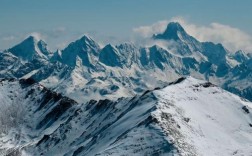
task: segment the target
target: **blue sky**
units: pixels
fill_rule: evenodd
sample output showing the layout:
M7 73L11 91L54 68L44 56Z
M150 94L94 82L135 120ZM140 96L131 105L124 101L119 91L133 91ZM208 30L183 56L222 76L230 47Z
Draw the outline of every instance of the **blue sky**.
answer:
M102 42L107 42L110 40L127 40L132 33L134 28L152 24L162 20L169 20L174 17L182 17L194 25L208 26L212 23L218 23L236 28L249 35L252 34L252 21L251 17L252 13L252 0L246 0L241 1L233 0L188 0L103 0L76 0L72 1L68 0L45 0L41 1L31 0L0 0L0 49L5 49L19 42L29 34L34 33L42 34L52 49L62 47L69 42L76 39L85 33L90 35Z

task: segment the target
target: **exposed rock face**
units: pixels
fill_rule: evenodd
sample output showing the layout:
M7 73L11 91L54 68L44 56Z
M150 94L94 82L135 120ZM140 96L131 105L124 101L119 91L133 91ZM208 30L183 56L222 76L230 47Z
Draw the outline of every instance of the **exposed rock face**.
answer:
M1 126L0 147L0 153L3 155L32 155L36 156L45 155L73 155L77 156L86 155L177 155L229 155L233 153L248 155L252 152L250 148L252 140L250 135L252 119L251 117L252 103L244 100L235 95L225 91L211 83L195 79L191 77L181 78L169 84L165 87L147 91L143 94L132 98L123 98L113 101L107 99L101 100L91 100L86 103L78 103L73 100L63 96L44 87L36 83L31 79L18 81L14 79L8 80L1 80L0 85L0 92L1 108L6 108L10 114L1 112L0 119ZM10 116L14 120L7 120ZM233 119L231 123L229 119Z
M168 23L167 29L163 33L159 34L153 35L153 39L169 43L167 47L162 47L155 45L148 47L137 47L131 43L125 43L115 46L110 44L106 45L102 48L90 36L85 36L71 43L64 50L58 50L54 53L49 51L46 43L33 37L29 37L19 44L10 49L0 53L0 78L27 78L31 77L38 82L49 88L68 96L79 102L88 101L92 99L116 99L123 96L128 97L143 93L144 91L160 87L182 76L186 76L190 75L199 79L204 79L218 85L225 89L252 101L252 82L251 78L252 68L252 58L243 51L239 51L233 54L220 44L215 44L211 42L201 42L189 35L179 23Z

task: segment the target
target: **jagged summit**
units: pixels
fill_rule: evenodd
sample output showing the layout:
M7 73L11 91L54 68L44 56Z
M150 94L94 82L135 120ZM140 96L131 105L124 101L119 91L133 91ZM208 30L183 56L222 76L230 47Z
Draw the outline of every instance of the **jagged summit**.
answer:
M175 41L183 39L180 37L186 38L184 37L189 37L189 36L181 25L177 22L170 22L167 26L166 30L161 34L154 35L153 38L156 39L174 40Z
M114 67L117 66L121 66L120 57L120 55L117 49L113 45L109 44L105 46L101 51L99 57L99 61L103 63L108 66Z
M68 47L72 45L87 49L88 48L100 48L99 44L94 41L90 36L86 35L83 36L79 39L69 44Z
M201 47L201 43L196 39L188 34L181 25L177 22L172 22L168 24L166 30L162 33L153 35L153 39L159 40L163 40L167 41L176 42L175 44L170 45L170 48L176 49L176 53L183 56L190 55L194 52L196 51L200 51Z
M50 53L48 49L47 50L47 45L44 41L36 39L36 37L32 36L30 36L23 41L17 45L7 50L16 56L19 57L24 60L30 61L34 59L48 59L48 56L46 56Z
M27 37L24 41L30 42L29 41L36 43L34 42L38 42L38 40L35 36L31 35Z
M38 78L46 86L51 87L69 95L75 95L77 92L84 96L91 97L88 95L94 95L98 97L116 97L118 92L128 96L141 93L143 90L158 86L168 81L168 82L180 76L190 75L209 80L227 89L251 100L252 94L250 82L250 78L251 71L245 70L247 67L251 67L251 61L236 61L240 58L235 58L231 53L220 44L215 44L211 42L199 42L191 36L187 34L184 28L179 23L174 22L167 24L167 29L158 36L163 37L161 42L155 42L159 46L147 45L142 47L131 43L123 43L116 46L108 45L102 48L92 38L87 35L82 36L77 40L69 44L65 49L56 51L53 54L48 54L47 44L43 41L40 41L33 36L31 36L18 45L0 54L1 61L0 68L5 70L0 71L0 77L13 77L20 78L24 76L30 77L31 76ZM239 89L238 81L242 81L242 85L249 89L245 91ZM49 59L40 61L43 62L29 61L35 58L48 58L49 55ZM91 86L86 84L91 84L87 82L94 82ZM167 38L173 38L171 42ZM57 69L56 61L59 65ZM115 88L113 85L117 83ZM114 77L107 77L111 75Z
M129 51L133 51L137 49L138 48L134 45L135 44L130 42L126 42L115 46L116 48Z
M83 37L79 39L74 42L70 43L64 50L62 50L61 58L61 62L71 66L75 66L77 57L79 57L81 60L84 66L90 67L93 66L93 65L97 59L98 53L100 49L100 46L90 37L86 35L83 36Z
M86 35L84 35L79 39L72 43L78 44L80 46L87 47L91 46L89 47L95 47L100 48L99 44L96 42L95 42L93 38L88 35L84 34Z
M47 44L47 43L42 40L39 40L37 44L39 48L43 54L48 55L52 54L52 51L51 53L49 49L48 51Z
M240 50L236 52L235 52L234 56L233 56L235 60L241 63L247 61L249 58L245 53L244 51Z

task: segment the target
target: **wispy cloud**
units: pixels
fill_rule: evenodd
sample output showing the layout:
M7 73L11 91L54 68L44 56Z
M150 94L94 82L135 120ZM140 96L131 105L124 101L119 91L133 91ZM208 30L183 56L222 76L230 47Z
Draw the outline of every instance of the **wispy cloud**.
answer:
M141 26L137 28L133 28L133 32L134 32L141 35L143 37L150 37L154 34L163 32L167 26L167 24L170 22L167 20L162 20L164 21L159 21L149 26Z
M248 52L252 52L252 38L250 35L243 31L237 28L231 26L218 23L215 22L205 26L203 25L198 25L191 22L182 17L176 17L169 20L160 21L148 26L143 26L136 28L133 29L133 32L139 35L144 38L146 38L150 37L154 34L163 32L167 26L168 23L172 21L180 23L188 33L196 38L200 41L204 42L205 41L211 41L217 43L221 43L228 49L232 51L243 50Z
M5 36L1 39L4 41L11 41L16 39L16 37L12 35L8 36Z
M45 40L46 39L46 35L41 34L43 33L37 32L33 32L28 34L27 33L26 38L29 36L33 36L36 40Z

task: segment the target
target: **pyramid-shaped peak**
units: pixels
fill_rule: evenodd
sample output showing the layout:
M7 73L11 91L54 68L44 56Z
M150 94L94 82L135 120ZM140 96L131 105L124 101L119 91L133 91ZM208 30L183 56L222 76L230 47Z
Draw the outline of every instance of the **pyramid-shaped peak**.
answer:
M84 35L79 39L82 41L94 41L90 36L85 34L86 35Z
M166 31L186 31L184 29L179 22L170 22L167 26Z
M23 40L20 44L25 43L29 43L34 44L38 42L38 39L36 37L32 36L29 36Z
M39 37L36 35L32 35L28 36L28 37L24 39L24 41L28 41L36 43L41 42L45 43L45 41L44 41Z
M114 67L117 66L121 66L120 59L120 55L118 51L113 45L109 44L105 46L101 51L99 57L99 61L105 64L106 65Z
M181 38L187 39L185 38L190 38L191 36L187 34L183 27L179 24L181 23L175 22L170 22L167 26L166 30L163 33L154 35L153 38L156 39L173 40L178 41L176 40L181 40Z
M107 49L116 50L116 49L112 44L108 44L102 49Z
M115 48L115 46L111 44L107 44L106 46L102 48L102 51L115 51L113 52L118 53L118 50L116 46Z
M31 36L33 35L29 36L26 38L20 43L18 44L21 45L25 45L23 44L34 46L35 47L37 45L41 45L45 47L47 46L47 43L44 41L35 36Z
M46 47L47 45L44 41L40 40L33 36L30 36L28 37L20 43L13 47L8 50L9 51L16 56L25 60L30 60L28 61L39 58L47 59L47 56L46 56L49 52Z
M75 42L78 42L82 44L87 45L88 45L96 47L99 47L98 43L94 41L95 40L91 37L87 35L83 35L80 39Z
M77 40L69 44L67 48L66 46L66 49L70 47L77 47L87 49L87 47L91 48L92 49L100 49L100 47L98 43L93 40L90 36L86 35L83 36Z
M62 50L61 57L60 55L61 59L60 61L65 64L67 64L71 66L75 66L78 60L76 59L78 58L82 60L82 63L83 65L88 67L93 66L93 65L98 58L97 58L99 54L100 48L99 44L95 42L92 38L87 35L85 35L75 41L70 43L66 48Z

